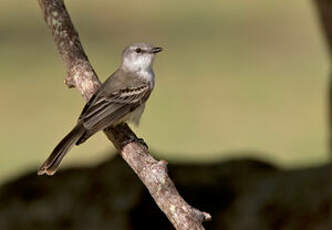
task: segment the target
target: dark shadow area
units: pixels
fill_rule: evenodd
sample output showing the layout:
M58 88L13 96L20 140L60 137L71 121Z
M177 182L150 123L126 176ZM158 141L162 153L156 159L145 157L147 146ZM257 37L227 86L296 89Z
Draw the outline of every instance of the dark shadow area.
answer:
M330 164L318 167L293 170L282 170L268 163L252 159L242 159L208 164L187 164L169 163L170 174L181 194L189 203L198 208L210 212L213 217L213 221L205 224L207 229L225 229L229 230L256 229L332 229L332 181L330 177L332 173L332 168ZM77 168L62 170L53 177L37 176L34 171L3 185L0 189L0 229L6 230L27 229L136 229L173 229L169 222L155 204L145 188L121 158L118 156L102 164L91 168Z

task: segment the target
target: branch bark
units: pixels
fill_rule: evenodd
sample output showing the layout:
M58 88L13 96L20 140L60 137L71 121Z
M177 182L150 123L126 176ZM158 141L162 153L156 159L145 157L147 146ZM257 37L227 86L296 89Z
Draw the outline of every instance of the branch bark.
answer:
M325 35L329 53L331 61L332 55L332 1L330 0L313 0L316 7L318 11L318 15L320 19L322 25L323 31ZM328 96L328 108L329 136L329 151L331 155L332 153L332 73L330 73L329 81Z
M175 228L179 230L200 230L204 229L202 222L212 219L210 214L198 210L189 205L179 194L167 173L166 161L158 161L151 156L146 146L140 142L136 136L126 123L113 128L109 128L104 131L107 136L113 143L116 148L120 150L122 158L127 162L147 188L155 201L159 207L166 215ZM59 52L66 66L67 72L67 76L64 83L69 87L76 87L86 101L93 95L100 85L100 82L84 51L80 41L79 36L72 23L69 15L65 7L63 0L38 0L46 22L52 34ZM128 144L128 140L132 140L136 140Z

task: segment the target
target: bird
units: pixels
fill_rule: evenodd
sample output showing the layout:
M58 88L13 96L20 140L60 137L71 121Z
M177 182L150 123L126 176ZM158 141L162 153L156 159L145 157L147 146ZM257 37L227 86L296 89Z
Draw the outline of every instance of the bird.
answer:
M63 158L70 149L75 145L79 145L83 143L97 132L117 125L126 122L132 123L138 125L145 108L145 104L154 88L154 81L155 75L152 67L156 54L164 50L160 47L156 47L149 43L135 43L126 47L122 53L122 61L119 67L99 88L91 97L84 107L80 115L74 128L62 139L39 169L37 173L39 175L45 174L50 176L55 174Z

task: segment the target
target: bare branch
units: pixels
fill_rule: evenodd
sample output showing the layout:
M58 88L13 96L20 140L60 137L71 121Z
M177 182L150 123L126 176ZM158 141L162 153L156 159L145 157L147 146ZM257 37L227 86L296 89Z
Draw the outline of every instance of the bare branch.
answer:
M318 15L320 19L325 36L328 47L330 58L332 58L332 1L330 0L314 0L314 4L315 4L318 11ZM329 83L328 96L328 103L329 121L328 119L329 125L329 146L330 154L332 154L332 73L330 73Z
M167 173L166 161L158 161L151 156L147 148L138 139L128 125L124 124L113 128L109 128L104 131L107 136L120 151L123 158L135 172L148 189L151 195L159 207L166 215L176 229L181 230L187 230L204 229L202 222L212 219L210 214L198 210L190 206L179 194ZM69 15L65 7L63 0L39 0L40 5L46 22L50 29L60 54L66 65L67 71L67 76L65 80L66 85L70 87L75 87L80 91L86 102L100 86L100 82L86 55L80 42L79 37L72 23ZM135 141L128 144L131 139Z
M330 0L314 0L315 3L318 10L319 15L323 28L327 42L328 48L329 46L329 52L331 56L332 54L332 1Z

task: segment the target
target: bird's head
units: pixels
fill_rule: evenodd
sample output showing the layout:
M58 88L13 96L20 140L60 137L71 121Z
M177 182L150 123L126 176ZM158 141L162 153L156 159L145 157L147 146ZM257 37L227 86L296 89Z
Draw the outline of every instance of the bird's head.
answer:
M143 70L148 70L152 68L153 61L156 54L162 51L162 47L156 47L151 44L147 43L135 43L123 49L122 58L122 62L121 67L129 71L136 72Z

